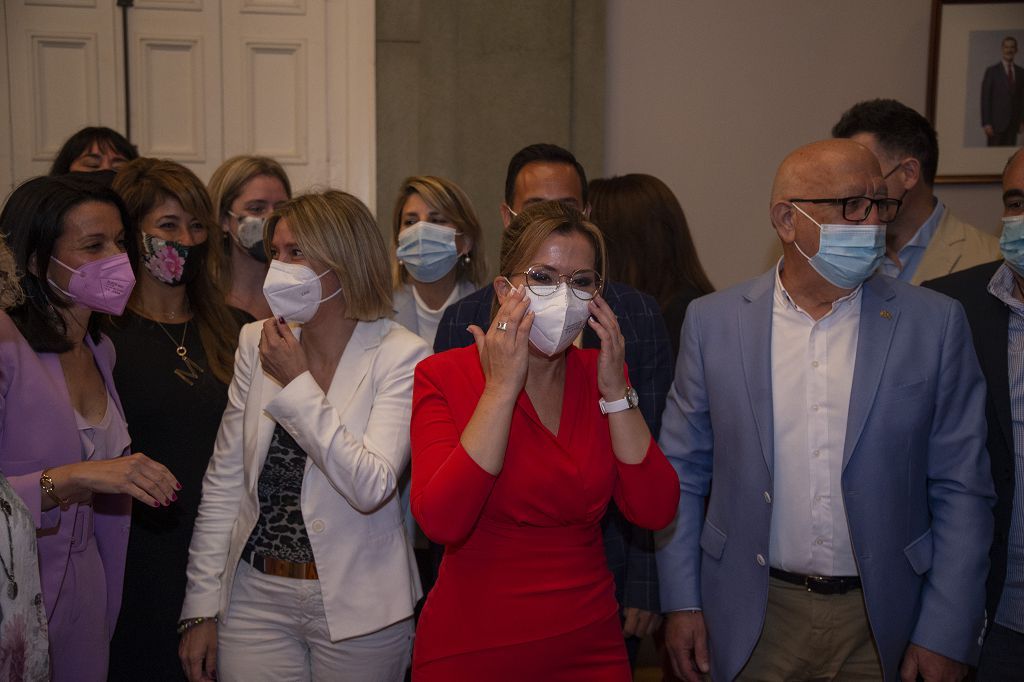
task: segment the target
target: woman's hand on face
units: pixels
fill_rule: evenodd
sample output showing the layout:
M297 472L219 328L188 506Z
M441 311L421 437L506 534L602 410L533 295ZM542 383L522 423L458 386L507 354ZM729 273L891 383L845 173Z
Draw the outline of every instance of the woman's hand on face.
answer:
M598 387L605 401L619 400L626 394L627 380L623 371L625 359L625 343L614 312L603 298L598 294L587 304L592 316L587 322L600 338L600 349L598 361Z
M211 619L189 628L182 634L179 646L179 658L186 676L189 682L207 682L217 679L216 670L217 644L217 622Z
M270 318L264 322L259 346L259 350L262 366L265 372L283 386L287 385L295 378L308 370L308 364L305 352L298 340L285 322L280 318Z
M51 478L57 479L62 474L61 470L70 469L69 474L79 492L86 490L93 493L128 494L146 504L153 507L168 506L177 499L176 491L181 489L181 485L166 467L141 453L135 453L130 455L104 460L94 460L72 464L50 470ZM74 502L78 498L73 494L68 498Z
M485 388L502 392L514 399L525 384L529 354L529 336L535 314L528 311L530 300L525 293L525 285L517 289L512 289L485 334L478 325L470 325L468 329L473 335L479 352L481 364L485 378Z

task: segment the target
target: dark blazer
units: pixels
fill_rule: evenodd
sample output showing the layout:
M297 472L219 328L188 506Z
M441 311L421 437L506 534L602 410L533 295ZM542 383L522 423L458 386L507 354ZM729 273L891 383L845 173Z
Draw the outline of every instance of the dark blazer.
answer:
M1014 451L1007 357L1009 310L1001 301L987 291L988 283L1003 261L999 260L978 266L921 284L959 300L966 312L973 338L974 345L987 385L986 416L988 425L987 448L990 456L992 476L998 498L994 509L995 519L994 538L990 553L991 566L987 582L987 596L986 603L990 620L995 613L1006 576L1007 554L1014 488Z
M673 359L667 330L656 301L650 296L623 284L607 282L603 294L606 300L616 315L625 341L625 356L631 384L639 395L639 407L653 436L657 439L667 393L671 382ZM651 533L630 525L612 503L603 521L605 548L609 566L615 578L617 598L623 606L658 612L660 608L656 566ZM486 330L489 325L494 294L492 285L487 285L446 308L435 337L434 350L439 352L472 344L474 340L466 326L475 324ZM600 348L599 339L590 327L586 325L583 340L584 348Z
M991 125L995 133L999 133L1016 128L1020 125L1022 114L1024 114L1024 69L1014 63L1014 87L1012 93L1002 61L985 69L983 80L981 98L981 112L982 126Z

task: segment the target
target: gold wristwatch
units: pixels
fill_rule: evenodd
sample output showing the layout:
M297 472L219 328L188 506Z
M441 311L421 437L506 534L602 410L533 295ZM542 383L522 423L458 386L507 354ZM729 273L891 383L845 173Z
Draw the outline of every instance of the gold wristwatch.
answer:
M51 478L47 472L49 470L44 470L40 477L40 487L43 493L50 497L62 511L67 511L70 505L69 500L60 498L56 493L55 486Z

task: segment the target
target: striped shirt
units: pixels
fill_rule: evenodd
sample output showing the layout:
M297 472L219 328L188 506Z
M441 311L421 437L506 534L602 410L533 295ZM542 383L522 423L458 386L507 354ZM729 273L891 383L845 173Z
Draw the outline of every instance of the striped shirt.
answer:
M1016 283L1010 268L1004 263L990 280L988 291L1006 305L1010 311L1008 329L1008 345L1007 352L1014 451L1014 466L1015 482L1008 546L1007 570L1002 593L995 615L995 622L1018 632L1024 632L1024 302L1014 297Z

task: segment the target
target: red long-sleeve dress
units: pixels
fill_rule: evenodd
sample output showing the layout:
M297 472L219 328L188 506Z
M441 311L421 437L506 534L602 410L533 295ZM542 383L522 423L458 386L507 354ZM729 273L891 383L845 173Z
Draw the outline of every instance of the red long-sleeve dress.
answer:
M559 433L554 436L541 422L525 391L518 394L503 467L497 476L490 475L472 460L460 443L460 435L471 418L485 384L475 345L435 355L418 364L415 376L412 421L412 511L426 536L447 546L439 577L421 613L415 645L413 675L417 682L462 680L595 681L630 679L611 575L607 567L599 522L611 497L632 523L652 530L666 526L676 513L679 491L678 477L652 438L643 462L632 466L617 461L612 450L608 421L598 408L597 351L571 348L566 352L566 373Z

